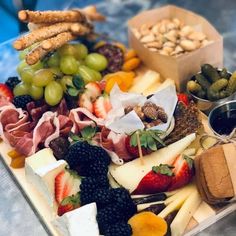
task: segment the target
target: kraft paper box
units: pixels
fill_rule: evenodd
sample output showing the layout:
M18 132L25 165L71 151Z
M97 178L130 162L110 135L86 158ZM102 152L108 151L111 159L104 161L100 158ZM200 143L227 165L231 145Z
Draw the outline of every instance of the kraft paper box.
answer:
M178 90L181 91L185 91L186 87L186 82L195 74L200 71L200 66L205 63L209 63L217 67L222 67L223 63L223 38L211 24L204 18L190 11L172 5L168 5L163 7L143 12L130 19L128 23L129 43L131 47L135 50L146 66L160 73L165 78L170 78L174 79ZM168 19L177 18L182 21L185 25L189 25L202 32L207 36L208 40L212 40L213 42L203 47L191 52L182 55L178 57L174 57L162 55L157 52L151 51L142 44L135 36L132 31L133 28L140 28L140 26L144 24L153 25L163 19Z

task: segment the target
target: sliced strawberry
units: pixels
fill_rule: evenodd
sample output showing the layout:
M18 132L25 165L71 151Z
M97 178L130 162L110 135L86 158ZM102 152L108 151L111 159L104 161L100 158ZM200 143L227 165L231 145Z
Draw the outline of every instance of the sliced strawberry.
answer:
M173 176L172 167L168 165L164 164L160 164L159 166L154 166L150 172L143 177L135 191L134 190L133 194L151 194L155 193L162 192L166 191L171 183Z
M80 96L79 101L79 107L81 107L85 108L92 113L93 113L93 105L89 96L85 93L84 93Z
M170 191L177 189L181 187L182 187L190 182L194 174L194 172L193 159L185 155L182 155L178 156L173 164L174 168L173 170L174 176L168 189Z
M94 113L98 118L102 118L104 119L106 118L108 113L111 109L112 108L111 105L110 100L108 96L109 95L105 95L98 97L96 101L95 101L93 105L94 109Z
M65 213L73 210L79 207L80 207L80 196L78 192L76 195L74 195L64 198L60 203L58 207L58 208L57 212L58 216L62 216Z
M96 82L91 82L87 84L86 84L85 88L86 88L85 92L92 102L94 102L98 96L99 97L101 94L101 89L98 83Z
M187 107L189 104L189 102L188 95L183 93L179 93L178 95L177 93L178 101L183 102Z
M65 198L72 195L77 193L79 190L80 182L78 176L74 174L75 173L67 170L63 170L56 176L55 181L55 199L58 204ZM78 182L79 180L79 184Z
M125 140L125 145L128 152L132 157L137 158L140 156L139 153L138 146L132 146L131 143L131 136L127 136ZM149 148L141 147L142 153L144 155L146 155L150 153L152 151L148 149Z
M2 83L0 83L0 96L4 97L5 98L9 101L12 101L13 97L14 97L12 92L10 88L6 85Z

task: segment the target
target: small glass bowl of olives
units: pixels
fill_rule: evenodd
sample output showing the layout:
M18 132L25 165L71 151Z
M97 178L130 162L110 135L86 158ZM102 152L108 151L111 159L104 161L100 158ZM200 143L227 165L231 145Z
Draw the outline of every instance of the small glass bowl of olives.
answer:
M232 73L228 71L225 68L221 69L216 68L209 64L205 64L201 66L201 71L195 75L188 81L187 86L187 92L191 95L193 100L197 103L198 108L206 114L208 115L211 110L215 107L225 102L233 100L236 96L236 72Z

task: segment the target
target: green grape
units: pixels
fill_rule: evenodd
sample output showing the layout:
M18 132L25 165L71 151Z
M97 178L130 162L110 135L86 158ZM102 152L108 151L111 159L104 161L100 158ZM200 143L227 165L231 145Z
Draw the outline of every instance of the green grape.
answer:
M64 92L67 90L67 85L72 86L73 86L73 85L72 81L73 77L68 75L66 75L62 77L59 81L62 87Z
M14 97L15 96L25 95L29 95L29 93L30 85L23 82L22 82L18 84L17 84L13 90Z
M44 90L43 87L39 87L32 85L31 85L29 89L29 94L34 100L38 100L42 98L44 94Z
M58 67L60 63L60 61L59 54L56 52L52 54L49 59L48 58L47 65L50 67Z
M86 66L82 65L78 67L80 68L79 69L78 72L80 76L81 76L85 83L88 83L94 81L98 81L96 80L100 79L99 73L100 75L100 73L94 70L93 70Z
M30 66L25 62L27 61L23 60L18 64L17 69L17 71L19 75L20 75L22 71L24 68Z
M54 80L54 76L55 76L51 70L52 69L41 69L37 71L36 71L33 77L32 84L39 87L43 87L50 83L50 82Z
M21 75L21 80L24 82L29 84L33 82L32 81L35 71L29 66L27 67L25 67L21 72L20 77Z
M64 45L60 48L58 49L58 53L60 57L69 56L73 56L73 58L76 54L76 48L71 44L66 44Z
M52 73L58 77L62 77L63 75L63 74L60 69L59 67L52 67L54 68L49 68L52 72Z
M52 106L54 106L58 104L62 98L63 96L63 91L62 87L59 83L55 81L51 81L46 87L45 89L44 96L46 103Z
M102 77L101 73L95 70L93 70L94 74L96 79L94 80L99 81L103 78Z
M75 57L78 61L79 60L86 58L87 54L88 56L88 51L87 47L83 44L77 43L79 44L73 44L73 45L76 50Z
M74 57L70 56L64 56L66 57L62 57L60 61L60 68L63 73L69 75L75 74L78 70L78 63Z
M103 55L96 53L91 53L85 58L85 62L88 67L97 71L101 71L105 69L106 69L108 63L107 59Z
M27 48L24 50L20 51L18 56L21 61L24 60L29 51L29 49Z
M29 66L36 71L37 70L39 70L43 68L44 66L43 62L39 61L33 65Z

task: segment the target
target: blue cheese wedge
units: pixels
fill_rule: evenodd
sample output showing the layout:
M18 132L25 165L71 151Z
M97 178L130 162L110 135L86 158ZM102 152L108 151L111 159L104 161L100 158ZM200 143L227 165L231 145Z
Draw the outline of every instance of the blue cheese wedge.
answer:
M53 221L53 223L59 232L64 236L99 236L99 230L98 225L96 220L97 210L96 203L92 203L90 204L89 204L74 210L66 213L62 216Z

